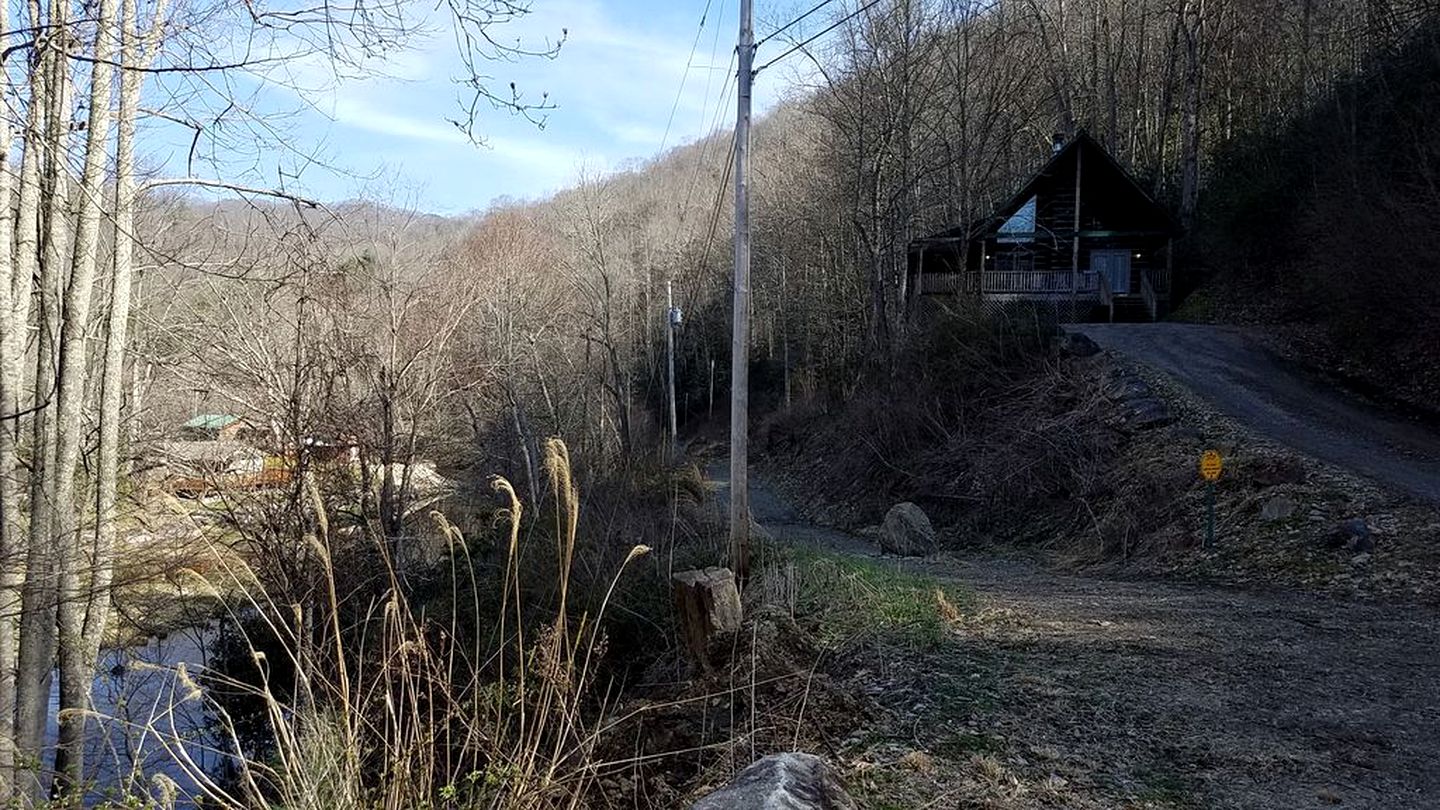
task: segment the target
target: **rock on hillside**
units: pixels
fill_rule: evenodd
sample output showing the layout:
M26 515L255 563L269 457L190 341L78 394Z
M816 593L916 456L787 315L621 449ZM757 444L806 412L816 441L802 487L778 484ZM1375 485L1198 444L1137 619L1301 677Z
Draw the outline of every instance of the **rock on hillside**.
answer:
M924 556L935 552L937 546L936 533L927 515L915 503L903 502L894 506L887 512L878 538L880 546L885 552L902 556Z
M819 757L803 753L783 753L764 757L743 770L729 784L692 805L691 810L853 810L856 806L828 765Z

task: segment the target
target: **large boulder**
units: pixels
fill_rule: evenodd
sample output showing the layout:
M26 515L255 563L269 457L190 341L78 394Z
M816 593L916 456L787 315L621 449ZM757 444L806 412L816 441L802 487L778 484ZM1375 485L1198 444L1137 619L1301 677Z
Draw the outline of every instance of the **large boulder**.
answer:
M1342 549L1351 552L1368 553L1374 549L1375 544L1372 532L1367 520L1362 517L1348 519L1344 521L1330 533L1323 538L1324 543L1328 548L1338 550Z
M1174 420L1172 414L1166 403L1157 398L1150 397L1139 399L1129 400L1123 403L1123 417L1125 425L1137 430L1145 430L1166 426Z
M802 753L781 753L762 758L745 769L724 787L693 804L690 810L854 810L855 804L831 769L818 756Z
M929 519L920 507L910 502L903 502L891 507L884 519L878 541L883 551L900 556L923 556L933 553L937 546L936 533Z
M1374 550L1375 545L1372 531L1366 518L1360 517L1344 521L1341 526L1340 531L1344 536L1347 550L1356 552L1367 553Z
M1258 459L1248 465L1250 474L1255 483L1262 487L1269 487L1287 484L1303 484L1306 479L1306 472L1304 467L1297 459L1288 457Z
M1112 401L1123 401L1147 398L1155 396L1153 389L1146 381L1130 372L1126 371L1119 371L1109 377L1103 387L1103 394Z

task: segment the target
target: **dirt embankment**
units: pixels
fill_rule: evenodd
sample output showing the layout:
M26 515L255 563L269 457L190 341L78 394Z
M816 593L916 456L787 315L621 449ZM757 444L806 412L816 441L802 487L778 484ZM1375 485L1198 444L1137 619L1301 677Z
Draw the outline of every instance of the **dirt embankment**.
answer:
M959 407L939 401L921 406L925 419L906 442L892 442L862 403L826 415L776 420L763 434L764 459L777 487L788 494L808 519L853 530L879 523L889 505L906 500L920 504L933 518L948 549L1002 548L1073 568L1098 568L1112 574L1177 576L1224 583L1316 589L1337 594L1440 603L1440 582L1429 573L1440 568L1440 512L1431 504L1369 479L1344 465L1345 455L1318 460L1229 415L1160 369L1104 353L1089 357L1050 356ZM1201 452L1211 447L1222 452L1227 466L1215 489L1216 545L1206 548L1206 487L1196 468ZM1356 452L1354 439L1331 432L1329 442ZM901 406L888 416L893 420L918 410ZM1398 456L1393 463L1408 469L1416 460ZM1325 430L1343 432L1343 421ZM934 391L915 391L921 400Z
M1202 402L1255 436L1266 438L1425 501L1440 505L1440 431L1360 400L1345 391L1297 372L1264 348L1265 332L1252 329L1194 324L1158 323L1154 324L1090 324L1073 327L1120 357L1145 365L1169 377Z

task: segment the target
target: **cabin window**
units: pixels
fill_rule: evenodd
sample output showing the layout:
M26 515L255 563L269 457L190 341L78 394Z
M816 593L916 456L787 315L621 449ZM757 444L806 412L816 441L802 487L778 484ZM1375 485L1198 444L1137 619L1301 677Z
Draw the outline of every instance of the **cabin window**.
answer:
M1033 243L1035 239L1037 203L1036 197L1032 196L1028 201L998 229L998 241L1004 243Z
M1006 272L1033 272L1035 264L1033 253L1007 253L996 254L994 267L997 271Z

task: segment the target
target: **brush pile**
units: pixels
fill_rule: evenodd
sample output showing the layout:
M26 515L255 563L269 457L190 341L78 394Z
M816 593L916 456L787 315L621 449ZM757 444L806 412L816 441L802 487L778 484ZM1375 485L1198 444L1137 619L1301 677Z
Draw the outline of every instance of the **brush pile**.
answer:
M765 426L763 445L781 480L804 486L804 497L793 500L813 506L812 519L853 529L878 522L895 503L909 500L920 506L942 530L942 544L968 546L987 539L1030 541L1088 531L1126 520L1124 508L1112 514L1103 507L1115 492L1108 474L1130 432L1122 407L1105 395L1100 381L1108 363L1104 357L1078 357L1059 351L1055 328L1036 312L1004 315L953 310L934 317L926 331L915 338L895 366L819 419L814 411L788 414Z

